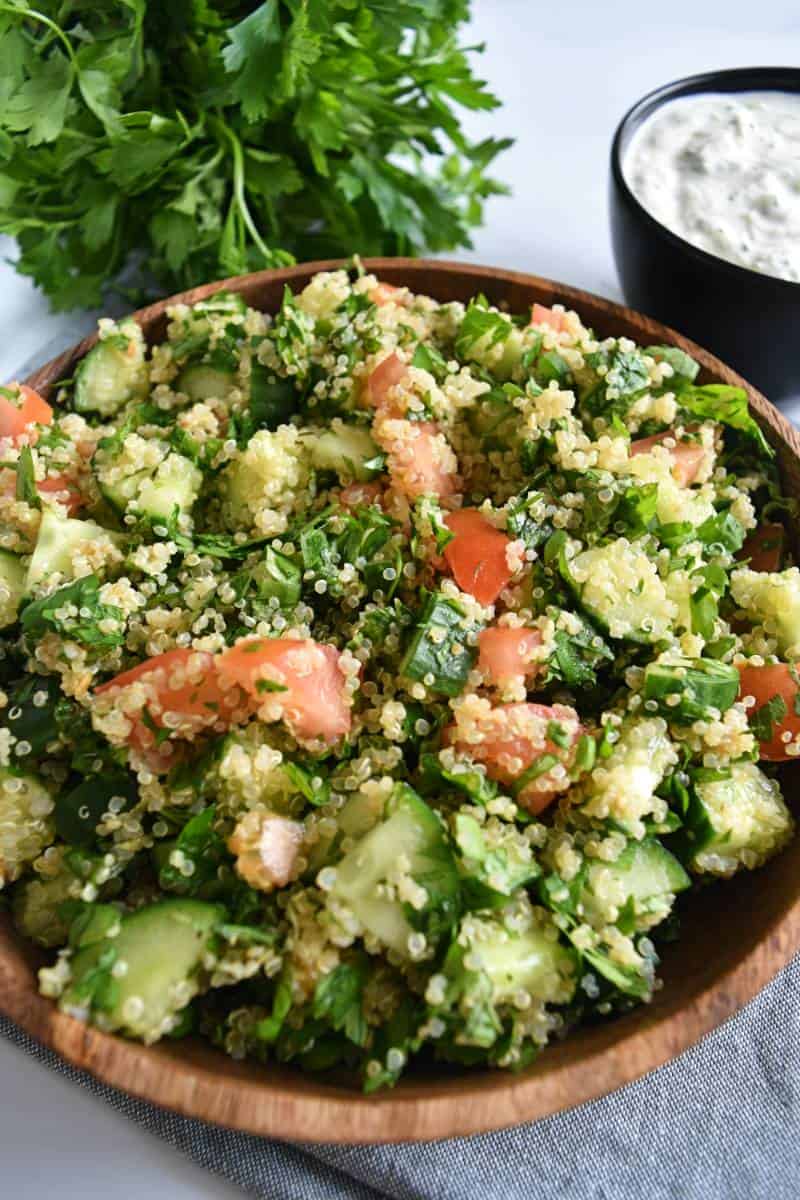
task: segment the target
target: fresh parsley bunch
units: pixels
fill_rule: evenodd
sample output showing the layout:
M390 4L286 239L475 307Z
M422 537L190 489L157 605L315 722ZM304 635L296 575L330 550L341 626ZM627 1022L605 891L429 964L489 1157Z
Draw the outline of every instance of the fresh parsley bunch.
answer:
M399 254L469 245L469 228L480 220L484 198L505 190L485 173L508 139L466 140L453 107L493 109L499 102L471 72L467 48L459 45L458 28L469 16L469 0L268 0L260 5L219 0L43 0L35 6L22 0L0 1L0 230L19 240L18 271L32 277L58 309L99 304L104 286L133 264L170 289L300 259L351 254Z

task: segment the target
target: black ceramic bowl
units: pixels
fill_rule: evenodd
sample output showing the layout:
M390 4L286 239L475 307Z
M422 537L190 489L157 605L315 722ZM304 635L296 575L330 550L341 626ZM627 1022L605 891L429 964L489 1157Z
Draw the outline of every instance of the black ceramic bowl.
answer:
M630 109L616 129L611 151L610 210L613 251L626 303L681 331L731 365L776 403L800 392L800 283L785 281L732 264L688 243L658 222L635 198L624 177L622 166L632 135L665 102L684 96L708 92L778 91L800 93L800 68L762 67L714 71L681 79L650 92Z

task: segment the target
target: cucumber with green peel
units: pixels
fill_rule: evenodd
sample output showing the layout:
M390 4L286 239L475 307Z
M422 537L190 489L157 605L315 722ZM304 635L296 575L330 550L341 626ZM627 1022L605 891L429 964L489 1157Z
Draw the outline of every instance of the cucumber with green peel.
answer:
M134 508L140 516L154 520L168 520L177 508L183 514L189 513L198 497L203 480L202 472L187 458L172 451L162 462L153 475L140 482L135 500L131 503L130 510Z
M171 449L167 442L151 440L149 447L156 446L161 457L157 465L141 469L125 465L125 444L117 445L114 439L108 439L107 445L101 443L93 463L98 486L107 503L120 515L128 514L157 521L168 520L177 508L181 514L189 514L199 494L203 479L202 472L186 457Z
M56 833L68 844L75 846L91 846L96 840L96 826L114 801L114 811L120 812L132 806L138 795L135 777L122 771L118 774L106 771L101 774L85 778L75 788L62 790L56 798L54 814Z
M645 928L663 919L669 911L675 896L690 887L691 880L678 859L655 838L649 837L639 841L631 841L614 862L608 863L595 861L586 867L581 896L584 911L590 912L596 907L602 913L605 906L610 903L620 911L628 910L633 918L633 928Z
M95 413L103 417L111 417L128 403L146 400L149 387L149 370L145 355L145 344L141 329L134 320L121 322L117 331L104 337L94 346L80 363L75 374L74 407L80 413Z
M560 573L588 615L613 638L642 643L653 643L668 637L677 613L677 607L669 596L655 564L640 546L622 537L611 542L583 550L569 559L563 548L557 557Z
M329 429L310 441L310 457L313 466L319 470L335 471L341 482L366 482L381 474L384 468L383 455L366 428L334 419Z
M360 839L335 868L335 880L329 892L329 902L351 912L366 933L406 960L413 957L409 940L417 929L424 929L429 944L438 940L457 916L459 889L458 871L441 822L424 801L406 784L396 784L387 803L384 818ZM404 889L401 879L407 881Z
M576 972L577 955L554 937L546 935L544 928L532 925L521 932L506 931L506 937L489 943L480 942L471 949L471 956L477 959L480 968L491 980L494 1003L514 1002L515 997L523 993L545 1002L564 1002L574 988Z
M216 315L245 315L247 311L247 304L243 297L240 293L227 290L221 290L201 300L194 302L192 306L193 314Z
M519 438L520 422L520 412L502 390L493 389L478 398L475 405L467 411L467 423L472 433L482 441L486 449L507 449L516 445Z
M553 919L540 908L534 908L526 895L522 894L496 911L471 914L465 919L442 964L441 973L446 981L442 1010L452 1020L460 1015L465 1024L456 1036L465 1044L492 1045L503 1026L497 1008L516 1005L520 997L544 1003L567 1004L573 996L581 960L575 950L562 941Z
M529 884L541 874L541 869L532 852L530 842L514 826L490 820L483 823L467 813L458 812L453 819L453 837L459 852L465 905L474 909L497 908L507 904L512 894L519 888Z
M92 521L63 517L46 508L43 513L34 550L29 562L25 583L25 591L28 595L41 583L57 573L70 580L76 578L73 563L75 555L101 543L114 545L121 550L125 541L124 535L107 530Z
M151 1044L172 1030L179 1014L201 989L200 973L206 954L212 949L215 930L224 921L225 911L217 905L189 899L172 899L160 901L114 920L112 915L96 929L89 926L79 934L78 945L70 961L71 981L60 1000L62 1010L87 1014L102 1028L127 1034ZM109 906L95 906L106 912Z
M0 550L0 628L5 628L14 624L17 618L21 601L25 593L25 587L27 570L22 564L20 557L5 550Z
M776 637L778 654L786 661L800 655L800 570L796 567L791 567L779 572L762 572L745 567L733 571L730 578L730 594L736 605L745 611L751 621L764 624L771 636Z
M45 948L53 948L66 943L70 924L62 916L62 907L71 901L78 901L86 882L63 864L58 874L40 877L35 876L21 881L13 888L12 913L15 927L25 936Z
M684 824L671 843L691 871L727 877L742 867L753 869L761 865L785 846L794 834L794 821L783 799L780 784L751 762L738 762L721 771L700 769L693 772Z
M300 398L297 393L293 379L277 376L273 369L253 359L250 369L248 419L253 430L264 429L273 431L290 420L297 411Z
M343 835L347 837L361 837L375 827L383 817L385 804L382 798L374 793L365 793L358 791L348 799L336 815L336 822Z
M672 366L673 374L672 378L693 383L698 375L700 368L700 364L677 346L663 345L654 345L646 348L644 353L652 357L658 362L664 362Z
M48 788L38 776L12 767L0 767L0 890L7 884L16 880L27 866L36 859L53 840L53 798Z
M738 670L731 665L712 659L699 658L695 659L682 658L671 662L656 662L648 664L645 670L643 694L645 703L652 702L658 705L658 709L669 721L687 723L725 713L733 705L739 692L740 680Z
M224 371L205 363L191 363L184 367L174 381L173 390L187 395L192 402L199 402L211 399L224 399L232 389L237 386L237 378L235 372Z

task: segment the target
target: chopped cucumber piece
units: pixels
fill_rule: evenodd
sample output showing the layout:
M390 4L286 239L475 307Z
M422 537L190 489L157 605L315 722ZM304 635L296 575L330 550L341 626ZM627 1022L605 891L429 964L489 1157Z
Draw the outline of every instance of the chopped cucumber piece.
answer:
M292 378L284 378L275 375L272 369L256 361L252 361L250 374L249 421L254 430L263 429L274 431L282 424L287 423L297 410L299 399Z
M173 1029L178 1015L200 990L200 969L217 927L224 919L224 910L215 905L186 899L160 901L123 917L100 936L91 937L85 932L71 962L71 983L60 999L60 1006L67 1011L88 1012L101 1027L153 1043Z
M128 508L137 510L144 517L154 519L169 519L177 507L182 514L190 512L198 496L203 479L202 472L188 459L178 453L169 453L154 474L141 482L135 499Z
M726 712L735 702L740 686L739 673L735 667L712 659L690 659L682 658L668 662L653 662L646 667L643 693L645 701L654 701L664 716L670 721L689 722L699 719L706 719L713 715Z
M192 306L193 314L200 314L209 315L216 314L245 315L247 311L247 306L246 302L241 294L227 290L220 290L206 298L195 302Z
M25 592L26 570L18 556L4 550L0 550L0 629L14 624L17 619L20 604Z
M689 571L679 568L669 572L664 581L666 592L669 599L676 607L676 617L673 629L676 634L693 632L692 595L692 583Z
M547 936L546 921L531 922L529 927L521 932L507 931L507 937L493 942L479 942L472 950L473 957L477 957L481 969L490 978L495 1003L512 1002L521 991L544 1002L562 1003L571 998L575 979L575 955L558 941L552 925Z
M345 855L336 868L336 880L328 895L334 913L340 905L357 920L366 933L405 959L415 957L412 938L416 931L424 932L420 948L435 943L454 922L458 914L459 881L457 868L442 825L436 815L411 788L403 784L396 784L387 805L384 819L361 838L357 845Z
M59 726L55 716L56 707L62 696L59 677L28 673L24 681L12 689L7 686L10 700L3 713L3 724L11 731L16 741L24 741L30 744L32 756L42 755L50 747L56 748L59 744Z
M336 820L341 832L347 837L361 837L375 827L382 818L384 814L385 803L381 796L372 791L367 793L359 791L350 797L337 814Z
M733 571L730 580L730 590L733 601L755 622L763 624L767 632L777 639L779 655L790 659L800 655L800 569L792 567L780 572L760 572L745 568Z
M30 594L42 581L50 582L52 576L56 573L69 580L76 578L74 558L92 548L92 562L95 566L98 545L104 547L112 558L114 549L119 550L124 543L123 535L109 531L92 521L61 517L48 508L43 514L34 551L29 563L25 584L26 593Z
M102 338L88 353L76 369L74 403L78 412L93 412L105 417L111 416L128 403L142 401L147 397L149 385L149 371L145 356L145 341L139 326L133 319L120 323L117 331Z
M673 374L670 378L678 381L683 379L693 384L700 369L700 365L684 351L678 347L667 345L655 345L646 348L645 353L660 362L665 362L673 368Z
M70 924L61 916L61 906L70 901L79 901L86 880L71 870L69 865L62 860L58 874L41 877L34 877L19 882L14 889L12 912L15 926L22 934L45 948L52 948L66 943Z
M646 838L638 842L631 842L613 863L593 862L587 869L582 895L583 910L590 915L596 911L604 921L610 904L624 915L627 909L632 919L632 928L646 929L664 919L668 914L676 894L687 889L691 881L678 859L655 838Z
M476 650L467 640L479 628L470 619L459 604L438 593L434 593L428 596L408 648L400 666L400 674L410 679L423 682L431 691L451 696L459 695L463 690L476 656Z
M454 816L453 827L454 840L459 851L463 876L462 883L468 906L478 909L500 907L506 905L513 892L540 876L541 870L534 857L530 841L509 823L490 818L483 824L467 813L459 813Z
M383 469L383 458L380 450L365 427L346 423L337 418L332 421L330 429L314 438L310 445L311 465L320 470L335 471L342 482L365 482L380 474Z
M45 848L54 838L52 815L54 804L53 797L40 779L34 775L7 767L0 769L0 888L18 878L22 872Z
M734 763L726 772L698 772L695 778L685 826L676 839L692 871L729 877L742 867L752 869L760 866L787 844L794 832L794 822L782 796L779 783L751 762Z
M443 964L443 973L448 981L445 1004L457 1003L466 1020L463 1040L475 1044L492 1044L502 1027L495 1011L496 1007L515 1003L520 996L546 1003L568 1003L574 993L577 977L578 955L561 941L552 918L522 895L496 913L467 916Z
M142 468L135 450L143 440L136 434L131 434L120 441L114 437L100 443L94 461L95 475L101 492L110 505L118 512L161 521L170 519L177 508L182 515L190 513L199 493L203 479L202 472L188 458L172 450L166 442L154 439L146 441L147 456L152 456L154 449L158 455L158 463Z
M259 428L249 439L247 443L226 466L219 476L223 521L233 531L251 531L256 534L284 532L286 526L288 510L298 511L308 503L309 463L307 450L301 432L293 426L285 425L274 431ZM271 517L270 512L273 508L282 510Z
M563 554L560 559L560 569L565 580L574 591L584 609L614 638L649 643L668 637L677 613L676 605L670 599L653 560L635 543L620 538L607 544L582 551L570 560Z
M108 810L112 800L117 801L113 810L120 812L130 807L136 800L138 793L135 778L131 775L124 773L117 774L105 772L85 779L74 788L59 794L55 803L55 826L57 834L68 844L78 846L92 845L96 838L96 825Z
M223 371L205 363L193 363L183 368L174 383L174 391L186 394L192 402L197 402L212 399L224 399L236 385L236 374L232 371Z
M493 389L477 398L474 407L468 410L467 419L469 427L473 434L481 439L486 449L507 449L517 444L520 427L520 412L502 390Z

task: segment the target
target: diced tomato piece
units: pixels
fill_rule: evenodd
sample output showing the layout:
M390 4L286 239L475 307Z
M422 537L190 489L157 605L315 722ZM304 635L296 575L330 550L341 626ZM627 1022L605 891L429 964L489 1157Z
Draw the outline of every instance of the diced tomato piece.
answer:
M751 716L774 698L779 698L786 710L784 715L773 721L771 736L760 744L760 758L769 761L786 761L799 757L788 753L788 745L800 740L800 716L795 709L799 690L800 664L792 665L780 663L771 665L757 666L743 665L739 667L740 679L740 698L751 696L755 698L755 706L748 711ZM792 735L785 741L783 735L788 733Z
M502 532L497 529L476 509L462 509L449 514L445 519L445 523L455 536L444 549L444 557L459 587L484 605L493 604L511 579L513 572L508 562L506 552L511 540Z
M218 658L209 652L178 648L148 659L96 688L95 695L107 694L118 698L119 707L133 725L127 741L135 748L147 754L147 761L155 769L167 770L174 760L174 751L160 741L159 732L169 730L171 738L179 740L193 737L220 724L225 726L247 718L253 707L239 688L223 682L216 669ZM130 692L130 709L126 708L125 692L135 684L143 684L144 694Z
M269 713L268 719L283 719L296 738L304 740L320 739L330 745L349 732L351 724L350 702L345 686L345 676L340 666L340 653L332 646L318 643L310 639L248 637L240 640L219 656L218 669L223 679L241 686L259 705L259 714Z
M667 447L672 463L671 472L677 483L682 486L690 486L695 480L706 457L706 449L698 442L680 442L673 431L666 432L631 442L630 449L630 456L650 453L656 445L662 445L668 438L676 444Z
M748 536L736 558L749 560L748 566L753 570L763 572L774 572L780 570L786 536L784 526L778 523L765 523Z
M574 708L557 704L552 706L524 702L497 706L479 715L473 727L452 727L445 732L445 740L474 761L484 764L489 777L510 788L516 800L532 813L539 813L560 793L571 785L567 772L573 761L575 744L583 731ZM547 755L557 760L537 774L535 767ZM552 740L555 734L562 746Z
M532 654L542 641L541 633L536 629L501 626L492 626L482 631L478 638L479 648L478 665L489 683L496 685L515 676L528 677L536 673L541 664L531 661Z
M537 302L532 305L530 325L547 325L556 332L564 331L565 325L563 314L554 312L553 309L542 305Z
M394 351L387 356L373 369L367 380L367 398L369 403L376 408L386 403L388 392L402 380L407 370L407 366Z
M0 438L10 438L17 442L25 436L32 445L36 440L35 425L48 425L52 423L53 411L49 404L34 390L23 384L18 387L17 397L13 400L0 394Z
M425 494L445 498L455 494L457 465L453 451L435 424L428 422L414 422L401 418L389 418L373 425L373 434L387 454L387 467L394 490L412 500Z
M74 483L63 476L51 476L37 484L37 491L44 496L51 496L66 507L69 516L71 516L83 506L83 498L81 492Z
M384 485L377 481L352 483L343 488L339 494L339 502L344 508L352 509L379 503L384 491Z
M394 301L399 303L398 296L406 290L384 282L379 282L367 295L370 301L378 306L382 306Z

